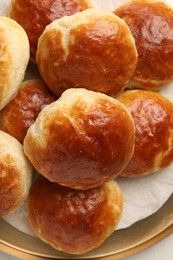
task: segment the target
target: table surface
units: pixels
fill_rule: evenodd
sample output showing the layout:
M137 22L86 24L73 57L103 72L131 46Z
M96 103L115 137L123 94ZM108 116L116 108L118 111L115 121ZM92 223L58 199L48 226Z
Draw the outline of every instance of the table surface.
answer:
M173 234L153 246L141 252L129 257L123 259L130 260L164 260L162 259L169 260L173 260ZM2 252L0 252L0 260L17 260L20 259ZM103 257L102 259L104 260Z

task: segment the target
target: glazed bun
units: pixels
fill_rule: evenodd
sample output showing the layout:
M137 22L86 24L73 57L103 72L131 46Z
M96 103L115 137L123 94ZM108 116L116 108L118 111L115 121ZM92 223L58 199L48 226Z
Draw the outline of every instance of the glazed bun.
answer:
M67 188L51 182L41 177L36 182L32 188L29 195L27 208L29 221L33 229L40 239L57 249L72 254L82 254L101 245L104 241L115 229L120 219L123 206L123 197L119 187L113 180L100 187L84 191L80 191Z
M47 106L41 111L34 124L30 127L24 140L24 151L38 172L47 178L52 181L68 187L83 190L99 186L119 175L133 155L134 145L134 123L125 106L116 100L106 95L84 89L69 89L63 93L59 100Z
M128 27L123 20L108 12L93 10L95 9L90 9L68 17L64 17L53 22L48 26L46 28L39 40L37 54L37 61L40 72L49 87L56 95L60 95L64 91L69 88L84 88L95 91L104 93L113 96L122 92L127 85L133 74L137 63L137 53L134 40Z
M159 94L153 92L141 90L134 90L125 92L119 96L118 100L124 104L128 109L134 120L135 124L136 131L135 146L134 154L132 158L129 162L124 170L120 175L132 177L143 175L150 174L155 172L170 165L173 161L173 104L168 100Z
M10 18L0 16L0 74L0 110L8 104L16 94L18 90L19 85L22 81L24 77L26 68L29 60L29 44L27 36L25 32L22 27Z
M16 96L0 113L0 129L8 133L14 137L20 142L22 143L29 127L34 123L39 113L46 105L51 103L57 99L57 98L49 89L43 81L38 79L33 79L35 80L30 80L23 82L20 86L19 92Z
M11 136L7 134L0 130L0 217L18 208L24 200L28 194L31 183L32 173L32 167L30 163L24 154L22 146L18 141Z
M9 10L9 17L15 20L23 27L27 34L30 42L31 61L35 62L35 58L37 46L37 43L39 38L46 26L56 19L60 18L64 16L68 16L92 7L90 0L33 0L29 0L25 1L21 0L12 0Z
M135 39L137 49L139 57L138 64L134 74L133 78L130 82L129 87L132 88L136 87L148 90L155 90L160 89L169 84L173 79L173 14L173 10L164 3L163 2L147 0L133 0L123 5L114 11L114 13L124 20L129 27Z

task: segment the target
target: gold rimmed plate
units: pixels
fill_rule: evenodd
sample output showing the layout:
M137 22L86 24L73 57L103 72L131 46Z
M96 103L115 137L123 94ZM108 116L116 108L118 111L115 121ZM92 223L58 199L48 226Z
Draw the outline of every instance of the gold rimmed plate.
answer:
M38 259L98 259L102 257L106 260L118 259L138 252L154 244L170 234L173 233L173 194L164 205L154 214L145 219L138 222L134 224L128 228L116 231L98 248L89 252L86 254L77 256L73 255L66 254L62 252L56 250L51 247L43 242L38 238L27 235L21 232L14 228L2 219L0 219L0 243L0 249L4 251L25 259L35 260Z

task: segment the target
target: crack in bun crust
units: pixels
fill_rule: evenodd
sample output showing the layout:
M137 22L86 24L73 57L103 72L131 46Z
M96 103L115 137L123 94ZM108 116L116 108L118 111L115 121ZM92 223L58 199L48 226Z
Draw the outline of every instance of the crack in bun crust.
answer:
M137 53L134 39L128 27L124 21L111 13L92 9L89 9L68 17L64 17L53 22L49 26L48 25L39 39L36 59L41 74L47 84L56 95L60 95L64 91L69 88L84 88L95 91L104 93L113 96L117 95L123 91L132 77L137 64Z
M92 7L91 1L89 0L33 0L12 0L9 10L9 17L13 19L19 23L23 27L27 34L29 39L30 45L30 52L31 58L30 56L31 61L35 63L35 58L37 47L37 43L40 36L44 30L47 25L51 23L51 22L64 16L69 16L76 13Z

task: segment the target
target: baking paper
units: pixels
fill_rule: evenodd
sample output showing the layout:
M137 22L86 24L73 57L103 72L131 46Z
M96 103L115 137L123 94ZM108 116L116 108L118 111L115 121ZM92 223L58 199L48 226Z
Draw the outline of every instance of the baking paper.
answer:
M134 178L133 179L120 177L116 179L122 190L124 197L124 207L123 214L117 229L126 228L130 226L134 223L147 217L151 215L159 209L168 199L173 192L173 163L171 166L161 171L149 176ZM31 229L27 219L27 215L25 209L25 202L19 209L3 218L6 220L6 221L18 229L30 235L34 235ZM112 11L120 5L127 1L123 0L93 0L94 6L97 9L108 11ZM159 92L169 99L173 102L173 83L167 87ZM0 15L7 15L7 9L11 0L0 0ZM32 66L28 68L26 75L26 79L36 77L37 73L35 69L34 70ZM164 1L173 6L172 0Z

